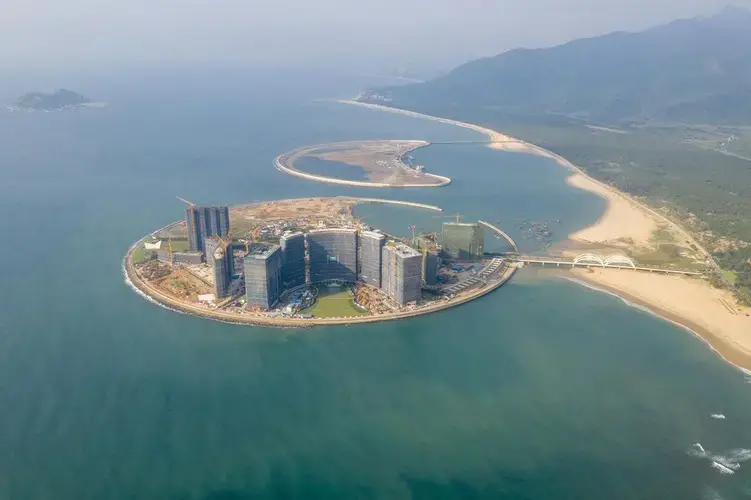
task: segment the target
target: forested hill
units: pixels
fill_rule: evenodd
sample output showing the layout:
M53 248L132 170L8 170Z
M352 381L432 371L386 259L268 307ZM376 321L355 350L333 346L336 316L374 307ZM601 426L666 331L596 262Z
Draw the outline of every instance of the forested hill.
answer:
M376 90L365 99L381 101L381 96L394 106L428 109L432 107L481 108L518 113L560 113L603 122L618 122L626 120L650 120L713 124L751 124L751 11L743 8L730 7L711 17L680 20L637 33L619 32L593 38L578 40L548 49L519 49L465 64L444 76L425 83Z

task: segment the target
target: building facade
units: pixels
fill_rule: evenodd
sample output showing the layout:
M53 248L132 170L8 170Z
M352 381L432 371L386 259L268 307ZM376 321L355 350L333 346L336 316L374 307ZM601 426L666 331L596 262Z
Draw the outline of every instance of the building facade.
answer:
M377 288L381 288L382 250L386 242L386 238L382 233L367 231L359 234L359 279L367 284Z
M437 252L431 251L423 251L423 258L422 279L425 284L429 286L433 286L437 285L437 280L438 268L440 264L440 259Z
M263 247L255 249L249 254L244 257L244 267L246 298L246 308L252 308L256 307L266 310L272 309L279 299L283 291L282 278L282 258L280 246L274 245L269 247Z
M442 255L446 258L453 260L468 261L473 261L480 260L484 254L484 230L478 223L457 223L445 222L442 227L441 246L442 244Z
M315 282L331 280L339 280L349 282L355 282L357 278L358 235L356 229L335 228L311 230L306 234L306 238L309 256L309 265L310 281Z
M221 238L226 238L229 234L230 223L228 206L191 206L186 208L186 219L189 247L190 250L195 251L205 252L205 243L207 239L212 236L217 236Z
M190 251L199 252L203 252L204 249L203 244L203 238L201 232L201 228L199 212L195 206L188 206L185 210L189 248Z
M303 233L299 233L284 234L280 240L282 256L282 281L285 288L292 288L306 284L306 266L305 237Z
M204 257L202 253L189 251L190 252L171 252L171 259L169 250L160 250L162 249L156 251L156 256L158 260L179 264L197 265L204 262Z
M403 305L421 299L423 259L421 254L413 248L400 243L401 244L386 244L382 250L382 283L381 290L399 305Z
M217 237L210 237L205 240L206 262L211 266L214 279L214 294L217 299L229 296L234 268L234 261L231 243L227 241Z

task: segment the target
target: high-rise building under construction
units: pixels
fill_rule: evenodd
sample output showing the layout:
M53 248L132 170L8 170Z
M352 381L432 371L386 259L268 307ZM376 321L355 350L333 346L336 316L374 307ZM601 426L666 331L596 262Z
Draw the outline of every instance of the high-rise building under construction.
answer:
M234 265L232 247L229 242L213 235L205 240L205 250L207 263L211 266L214 279L214 294L217 299L229 296Z
M280 240L282 263L282 281L285 288L292 288L302 285L306 283L305 243L305 237L303 233L298 232L296 233L287 233L282 236Z
M460 223L444 222L442 228L441 244L443 256L449 259L464 261L475 261L481 259L484 254L484 229L477 223Z
M398 304L402 305L421 299L422 269L422 255L416 250L404 244L386 244L382 250L381 290Z
M257 307L266 310L273 308L279 299L283 290L282 279L282 258L280 246L274 245L273 246L256 248L244 257L244 268L246 295L246 308Z
M436 251L424 250L422 256L423 256L422 267L422 278L424 283L429 286L433 286L437 284L437 280L438 268L440 263L440 259Z
M359 279L367 284L377 288L381 287L382 250L386 241L386 237L382 233L370 231L363 231L359 236Z
M193 205L186 208L186 218L189 248L190 250L204 252L206 239L212 236L217 236L221 238L226 238L229 234L230 223L228 206L201 206Z
M332 280L339 280L354 283L357 279L357 257L358 237L356 229L338 228L310 230L306 235L309 255L309 270L311 282L316 282Z

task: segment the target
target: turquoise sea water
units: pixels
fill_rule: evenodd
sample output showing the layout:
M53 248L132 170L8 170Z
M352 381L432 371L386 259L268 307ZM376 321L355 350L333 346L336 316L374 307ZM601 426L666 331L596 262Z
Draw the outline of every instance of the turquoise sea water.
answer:
M183 209L175 194L199 203L233 203L257 199L343 194L395 198L436 204L471 219L498 221L529 251L540 250L536 241L524 240L513 222L519 219L562 221L552 228L557 239L596 220L604 208L601 199L565 185L565 171L548 160L470 146L434 146L419 151L418 158L430 171L451 176L455 182L443 189L357 189L313 183L277 172L270 162L279 153L304 144L361 139L476 139L476 133L433 122L314 100L354 92L363 83L299 77L280 87L270 75L239 82L208 78L186 86L101 87L111 107L91 113L0 114L0 297L0 499L500 498L655 499L747 498L751 491L751 429L751 384L689 333L606 294L526 271L495 293L467 305L433 315L382 324L297 331L227 325L173 313L146 302L123 284L120 260L130 244L144 234L180 217ZM436 231L442 221L432 213L394 207L365 206L358 213L390 232L407 234L409 224ZM712 467L713 460L731 467L732 475Z

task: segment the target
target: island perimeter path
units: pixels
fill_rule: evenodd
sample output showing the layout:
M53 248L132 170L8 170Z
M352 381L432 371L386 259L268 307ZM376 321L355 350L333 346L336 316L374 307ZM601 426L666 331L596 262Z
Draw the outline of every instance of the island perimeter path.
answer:
M213 306L196 300L210 288L209 278L197 266L168 264L154 259L138 261L137 255L147 243L159 240L170 245L171 249L186 236L185 222L177 221L144 237L130 247L123 261L123 271L126 283L141 295L156 304L175 311L230 323L266 326L300 328L318 325L342 325L376 322L413 317L438 311L460 305L488 294L508 281L516 271L516 266L508 266L499 258L486 258L481 271L465 272L467 287L459 286L458 290L445 297L438 296L414 304L362 315L342 317L303 317L299 315L286 316L275 313L227 307L236 297ZM337 226L350 231L351 226L367 232L353 213L354 206L367 203L400 205L442 212L440 207L412 202L367 198L335 197L331 198L305 198L241 204L230 208L232 233L236 231L244 235L234 245L248 245L245 234L263 235L266 230L292 224L303 230L324 224L328 227Z

